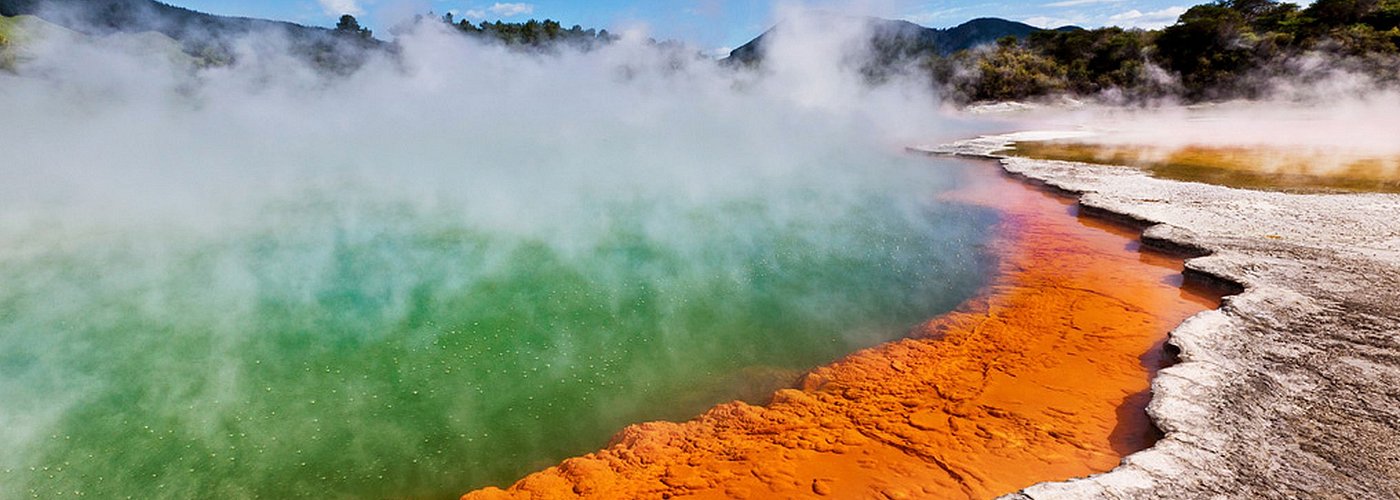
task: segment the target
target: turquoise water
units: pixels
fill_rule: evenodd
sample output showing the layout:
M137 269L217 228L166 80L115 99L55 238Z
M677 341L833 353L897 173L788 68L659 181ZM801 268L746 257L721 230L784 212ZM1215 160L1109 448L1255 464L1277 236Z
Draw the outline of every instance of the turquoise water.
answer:
M987 257L978 250L993 215L976 209L930 202L937 190L956 187L947 172L931 170L904 192L779 194L686 204L658 198L588 203L576 234L508 231L453 209L396 201L354 201L327 194L269 201L248 221L201 230L161 226L93 231L41 225L7 229L0 273L0 401L4 401L0 496L125 498L454 497L471 488L509 482L528 472L601 446L626 424L653 419L685 419L718 402L762 396L811 368L857 349L901 336L913 325L953 308L979 288Z

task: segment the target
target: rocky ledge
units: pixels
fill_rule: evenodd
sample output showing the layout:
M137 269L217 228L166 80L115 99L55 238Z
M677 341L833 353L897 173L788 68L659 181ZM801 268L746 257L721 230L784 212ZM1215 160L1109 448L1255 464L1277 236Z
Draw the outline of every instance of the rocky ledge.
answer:
M1180 363L1159 373L1148 412L1165 435L1153 448L1131 455L1111 472L1063 482L1038 484L1005 498L1146 498L1269 497L1400 498L1400 195L1368 194L1309 195L1253 191L1153 178L1133 168L1007 157L997 153L1013 141L1054 138L1056 132L991 136L918 150L929 153L994 158L1011 174L1079 195L1082 208L1143 223L1143 243L1199 254L1187 262L1187 273L1225 281L1241 288L1219 308L1192 317L1172 332L1168 347L1179 350Z

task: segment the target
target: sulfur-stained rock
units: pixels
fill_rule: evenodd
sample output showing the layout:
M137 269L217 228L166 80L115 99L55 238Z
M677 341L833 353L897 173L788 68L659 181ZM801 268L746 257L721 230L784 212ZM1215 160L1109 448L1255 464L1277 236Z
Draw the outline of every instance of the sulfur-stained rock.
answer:
M927 431L949 431L949 426L948 422L949 417L946 413L930 410L926 410L908 415L909 423L916 428Z
M1066 482L1039 484L1011 496L1024 499L1163 498L1400 498L1400 391L1400 280L1400 196L1388 194L1303 195L1246 190L1152 178L1133 168L1001 157L995 152L1028 135L986 137L945 146L942 152L999 158L1004 170L1077 196L1087 210L1150 225L1141 238L1151 245L1204 256L1187 261L1191 275L1241 287L1243 293L1229 298L1221 309L1193 317L1172 332L1171 343L1180 353L1181 363L1165 370L1155 379L1149 411L1167 435L1150 449L1131 456L1112 472ZM1062 429L1054 434L1072 443L1084 440ZM1035 133L1044 140L1055 133Z
M720 405L686 423L643 423L625 428L607 448L531 475L505 490L513 498L737 498L790 498L822 494L838 498L991 498L1046 480L1056 480L1110 470L1124 455L1150 445L1154 431L1141 407L1147 399L1124 396L1145 392L1162 356L1160 346L1168 331L1189 316L1219 303L1215 296L1183 291L1173 280L1182 270L1180 261L1165 255L1130 251L1134 230L1068 214L1071 202L1003 178L986 165L968 165L969 173L982 173L952 196L959 201L993 206L1003 213L992 245L999 257L993 282L980 297L915 329L909 338L860 351L800 378L797 387L776 391L766 408L737 402ZM1137 319L1119 324L1101 318L1130 311ZM498 497L499 489L466 494L467 499ZM585 467L575 461L594 461L607 467Z

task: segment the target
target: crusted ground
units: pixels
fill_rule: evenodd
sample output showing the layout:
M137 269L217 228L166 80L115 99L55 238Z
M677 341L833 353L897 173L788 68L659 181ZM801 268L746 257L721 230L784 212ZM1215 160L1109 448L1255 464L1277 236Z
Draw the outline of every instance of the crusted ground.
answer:
M1110 471L1125 455L1148 447L1157 437L1144 412L1151 375L1164 364L1161 345L1167 332L1189 316L1218 305L1216 296L1182 291L1181 259L1137 251L1137 232L1079 216L1071 202L998 175L990 164L940 165L936 168L967 168L981 182L965 186L955 194L962 202L991 204L1003 214L991 242L1000 258L992 283L980 298L919 328L911 338L865 350L809 373L796 388L779 391L765 407L731 402L684 423L654 422L628 427L606 448L530 475L506 489L491 488L466 495L468 499L525 498L789 498L821 496L840 498L990 498L1040 482Z
M1008 172L1078 195L1083 208L1151 224L1143 240L1206 254L1187 262L1188 270L1242 285L1244 293L1227 299L1221 309L1197 315L1173 331L1170 343L1180 350L1181 363L1162 371L1155 380L1149 412L1167 436L1150 449L1130 456L1114 471L1075 480L1031 486L1012 496L1024 498L1142 498L1277 497L1400 498L1400 196L1383 194L1305 195L1253 191L1156 179L1130 168L1001 157L995 153L1014 140L1050 138L1050 133L987 137L923 150L928 152L997 158Z

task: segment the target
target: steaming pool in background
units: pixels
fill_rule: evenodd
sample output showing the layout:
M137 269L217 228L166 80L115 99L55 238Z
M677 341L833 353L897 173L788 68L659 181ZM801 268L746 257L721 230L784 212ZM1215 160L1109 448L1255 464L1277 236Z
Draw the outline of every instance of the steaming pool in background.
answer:
M864 347L901 336L915 324L949 310L977 290L988 258L978 250L993 213L931 201L939 189L955 189L956 178L924 159L875 158L922 180L901 191L846 194L838 201L819 191L691 204L656 198L594 201L577 217L594 227L569 245L479 225L480 218L384 196L359 198L324 189L266 203L252 221L211 232L163 228L74 234L52 224L6 225L0 269L0 396L8 424L0 436L7 445L0 482L4 496L121 498L452 497L473 487L508 483L523 474L599 447L626 424L655 419L685 419L718 402L762 395L805 370Z

